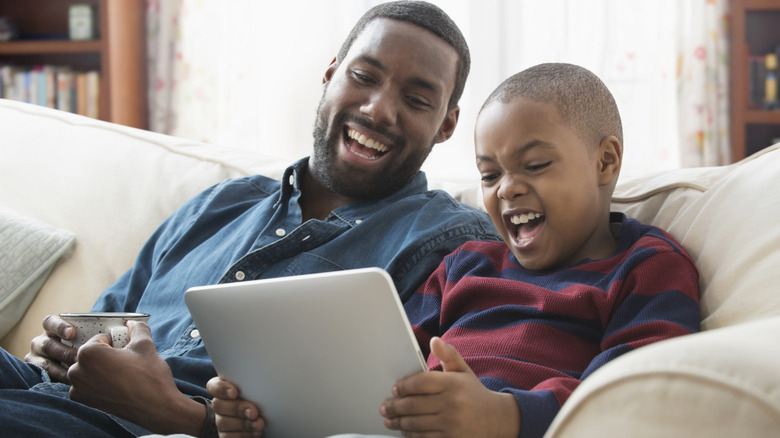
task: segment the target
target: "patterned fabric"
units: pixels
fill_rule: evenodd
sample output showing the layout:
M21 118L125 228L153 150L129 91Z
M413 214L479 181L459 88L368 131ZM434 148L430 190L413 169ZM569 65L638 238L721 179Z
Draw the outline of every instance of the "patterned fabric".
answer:
M504 242L469 242L447 257L431 277L404 306L431 370L441 369L440 361L429 353L429 338L438 336L455 347L487 388L515 394L522 416L522 437L542 436L560 407L581 381L605 363L627 352L650 343L699 331L698 273L689 255L667 234L657 228L643 225L614 212L611 220L620 224L619 248L613 256L600 260L585 260L573 266L546 272L530 271L521 267Z
M61 230L39 221L28 218L6 209L0 208L0 339L4 336L21 318L58 260L72 245L76 236L69 231Z

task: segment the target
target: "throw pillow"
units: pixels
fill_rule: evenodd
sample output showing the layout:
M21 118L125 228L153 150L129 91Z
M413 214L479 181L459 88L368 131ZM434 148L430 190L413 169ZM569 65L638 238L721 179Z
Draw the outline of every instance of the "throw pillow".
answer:
M23 216L10 210L0 208L0 338L4 337L22 317L34 298L53 269L57 260L74 244L75 236L72 232L59 229L37 220Z

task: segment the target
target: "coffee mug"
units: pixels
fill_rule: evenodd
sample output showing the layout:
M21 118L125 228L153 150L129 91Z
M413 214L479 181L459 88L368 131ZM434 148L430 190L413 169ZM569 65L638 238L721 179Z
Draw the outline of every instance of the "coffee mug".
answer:
M128 330L126 326L127 321L133 320L147 322L149 318L149 314L139 313L111 312L91 312L89 313L65 313L58 315L63 319L71 324L75 327L75 337L71 340L61 340L65 344L77 348L81 346L97 334L104 333L111 335L113 348L122 348L126 346L128 342Z

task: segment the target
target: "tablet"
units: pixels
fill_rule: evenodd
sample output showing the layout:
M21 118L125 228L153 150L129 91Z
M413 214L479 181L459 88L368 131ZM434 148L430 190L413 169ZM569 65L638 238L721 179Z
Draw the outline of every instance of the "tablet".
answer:
M392 385L401 378L426 370L425 360L415 338L391 278L384 270L377 267L190 288L185 294L185 301L218 374L240 387L241 397L261 406L267 424L263 436L267 438L315 438L347 433L401 436L398 432L385 429L379 410L381 403L391 395Z

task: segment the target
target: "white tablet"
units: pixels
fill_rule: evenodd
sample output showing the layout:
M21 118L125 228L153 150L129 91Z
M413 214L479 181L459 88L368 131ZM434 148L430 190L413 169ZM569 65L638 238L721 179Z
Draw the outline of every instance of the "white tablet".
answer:
M380 268L359 269L191 288L185 295L185 300L218 374L239 386L242 397L262 407L267 424L263 437L271 438L308 438L348 433L402 436L385 428L379 410L381 403L390 396L392 385L401 378L426 370L426 365L390 276Z

